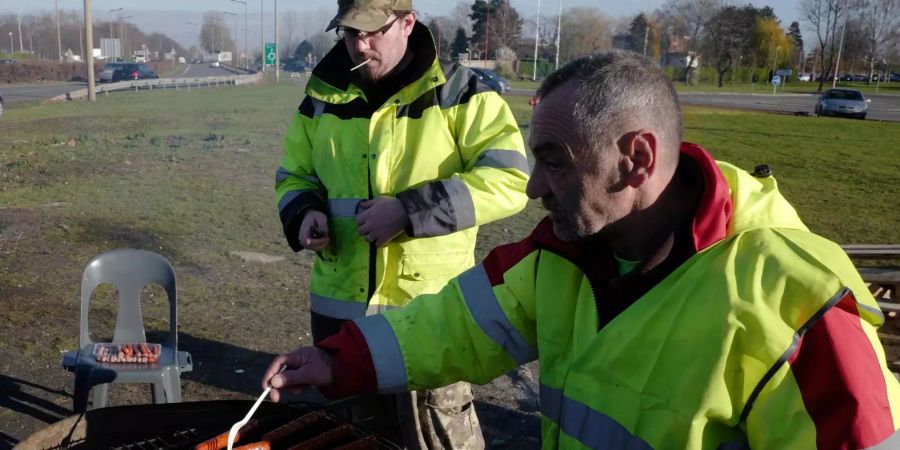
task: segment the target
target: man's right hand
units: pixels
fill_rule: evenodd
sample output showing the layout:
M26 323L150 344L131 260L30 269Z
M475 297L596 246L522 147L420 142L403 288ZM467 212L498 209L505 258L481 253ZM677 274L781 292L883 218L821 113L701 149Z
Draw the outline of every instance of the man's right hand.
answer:
M327 247L330 242L327 216L323 213L317 210L308 210L305 214L300 226L299 235L299 241L304 248L315 251L319 251Z
M278 356L270 365L265 374L262 381L263 388L271 387L270 396L273 402L278 402L282 389L300 393L306 386L330 386L333 382L333 369L332 356L327 352L316 347L300 347L292 352ZM283 366L285 371L281 372Z

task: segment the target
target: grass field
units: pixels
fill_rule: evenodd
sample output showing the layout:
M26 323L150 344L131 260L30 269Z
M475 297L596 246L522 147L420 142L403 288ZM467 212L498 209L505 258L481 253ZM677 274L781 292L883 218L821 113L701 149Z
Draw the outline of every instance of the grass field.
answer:
M272 188L275 170L280 161L282 136L302 95L302 87L286 79L280 85L127 93L98 97L98 103L74 102L46 105L12 106L0 119L0 334L0 399L0 425L0 441L20 439L68 409L72 377L59 368L60 352L77 348L80 275L89 258L112 248L133 247L157 251L172 260L179 277L181 346L194 354L195 370L183 376L185 400L247 398L258 393L258 376L274 355L309 341L305 290L311 255L290 253L282 235ZM900 128L897 124L686 108L686 139L704 146L716 156L750 170L758 163L771 165L783 191L812 230L842 243L900 243L900 145ZM533 201L523 214L482 228L477 256L481 258L489 247L524 236L543 214ZM112 292L97 298L96 337L109 336L112 330ZM27 396L43 399L49 412L35 419L7 402ZM526 137L530 112L527 96L508 96L508 100ZM266 264L241 259L236 250L284 256L284 261ZM165 309L160 295L154 291L144 314L151 316ZM151 334L167 328L164 320L147 321ZM41 390L23 387L30 383L45 387ZM139 395L126 389L121 395Z

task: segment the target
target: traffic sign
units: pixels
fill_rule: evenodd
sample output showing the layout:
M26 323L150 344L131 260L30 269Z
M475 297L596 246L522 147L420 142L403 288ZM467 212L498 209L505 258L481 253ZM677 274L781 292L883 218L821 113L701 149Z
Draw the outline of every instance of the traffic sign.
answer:
M771 80L772 85L776 87L780 85L782 81L781 77L778 75L774 75Z
M276 47L276 43L265 43L265 53L264 51L265 59L265 65L275 65Z
M792 70L790 69L780 69L775 72L776 75L783 77L788 77L792 75Z

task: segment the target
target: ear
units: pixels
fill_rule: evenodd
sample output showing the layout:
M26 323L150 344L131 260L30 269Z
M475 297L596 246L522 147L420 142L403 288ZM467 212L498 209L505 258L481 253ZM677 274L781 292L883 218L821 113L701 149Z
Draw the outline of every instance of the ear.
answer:
M403 33L404 37L409 37L412 32L417 19L417 15L416 15L415 11L410 11L401 19L403 23Z
M655 171L658 154L658 146L659 140L654 132L644 129L627 133L620 139L620 149L624 160L625 176L624 181L627 186L638 188L648 181Z

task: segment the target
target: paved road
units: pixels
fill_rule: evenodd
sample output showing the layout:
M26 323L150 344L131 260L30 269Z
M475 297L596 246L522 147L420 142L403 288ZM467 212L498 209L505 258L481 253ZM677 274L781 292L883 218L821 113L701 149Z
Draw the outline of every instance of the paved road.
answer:
M0 88L4 101L8 104L24 101L38 101L55 97L74 90L85 89L88 83L83 82L70 82L68 83L32 84L26 85L8 85L0 84ZM233 73L221 67L210 67L209 64L189 64L182 73L171 74L170 77L200 77L223 76L233 75Z
M0 91L5 102L9 104L24 101L39 101L45 99L54 97L72 91L86 88L86 83L82 82L72 82L68 83L41 84L23 85L8 85L0 84Z
M818 94L747 94L680 93L679 98L683 104L739 109L745 109L785 113L804 114L813 114ZM869 106L868 119L900 122L900 95L865 95L872 100ZM535 92L533 89L513 89L507 95L533 96Z
M803 114L813 114L818 95L812 94L717 94L695 93L681 93L680 98L683 104L769 111ZM867 118L877 120L900 121L900 96L892 95L868 95L871 101Z

